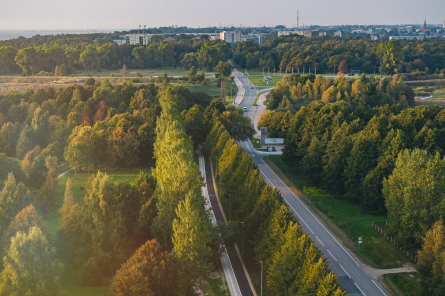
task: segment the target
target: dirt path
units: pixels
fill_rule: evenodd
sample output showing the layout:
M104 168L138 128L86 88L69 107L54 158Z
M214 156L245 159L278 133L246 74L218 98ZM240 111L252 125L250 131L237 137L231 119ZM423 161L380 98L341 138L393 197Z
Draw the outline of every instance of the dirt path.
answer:
M379 280L383 275L387 274L391 274L409 272L416 272L416 269L413 267L403 267L391 269L378 269L367 266L368 265L363 264L362 266L371 277L375 280Z

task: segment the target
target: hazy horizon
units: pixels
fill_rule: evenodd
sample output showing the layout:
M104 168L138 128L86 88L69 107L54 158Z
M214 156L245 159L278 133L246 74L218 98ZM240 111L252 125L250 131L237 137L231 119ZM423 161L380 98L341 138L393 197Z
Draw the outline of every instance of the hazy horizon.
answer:
M253 27L258 27L261 23L271 26L282 25L293 27L297 22L297 9L300 14L299 25L350 25L354 24L369 25L384 24L388 25L409 24L422 24L426 18L428 24L442 24L445 19L445 0L426 0L427 4L419 5L419 1L407 0L396 0L390 1L378 0L360 3L343 0L334 1L321 0L317 3L311 2L298 3L290 0L279 0L274 2L259 0L213 2L200 0L181 1L175 0L168 0L159 2L135 0L129 5L125 2L114 0L80 0L76 1L60 0L0 0L0 30L57 30L122 30L137 29L139 25L150 27L172 26L203 27L226 25Z

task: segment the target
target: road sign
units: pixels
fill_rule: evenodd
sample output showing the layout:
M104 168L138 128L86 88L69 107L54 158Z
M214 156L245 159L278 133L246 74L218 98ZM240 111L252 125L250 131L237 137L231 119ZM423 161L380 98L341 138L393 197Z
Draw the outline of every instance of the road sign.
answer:
M358 237L358 243L361 244L362 242L362 237Z

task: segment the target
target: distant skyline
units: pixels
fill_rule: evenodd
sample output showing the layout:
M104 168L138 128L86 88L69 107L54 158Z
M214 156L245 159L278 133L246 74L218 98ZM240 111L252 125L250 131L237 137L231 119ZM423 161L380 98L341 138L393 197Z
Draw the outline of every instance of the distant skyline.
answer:
M442 24L445 19L445 0L439 0L376 0L372 1L328 0L309 1L301 2L293 0L243 0L208 1L202 0L163 0L159 1L143 0L124 1L114 0L0 0L0 30L60 30L109 29L116 30L137 29L139 25L150 27L173 26L203 27L225 25L243 26L276 25L294 26L297 22L297 9L300 13L300 26L307 25L348 25L357 24L366 25L385 24L389 25L404 24L422 24L426 17L428 24Z

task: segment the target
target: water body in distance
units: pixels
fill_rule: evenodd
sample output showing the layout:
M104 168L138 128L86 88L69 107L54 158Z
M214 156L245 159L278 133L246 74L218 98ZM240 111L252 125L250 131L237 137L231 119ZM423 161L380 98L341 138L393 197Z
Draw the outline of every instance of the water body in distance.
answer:
M30 38L36 35L47 35L70 34L80 34L103 33L110 33L116 30L108 30L0 30L0 40L6 40L18 38L20 36L27 37L25 38Z

